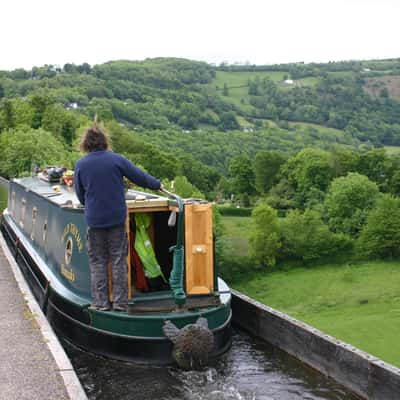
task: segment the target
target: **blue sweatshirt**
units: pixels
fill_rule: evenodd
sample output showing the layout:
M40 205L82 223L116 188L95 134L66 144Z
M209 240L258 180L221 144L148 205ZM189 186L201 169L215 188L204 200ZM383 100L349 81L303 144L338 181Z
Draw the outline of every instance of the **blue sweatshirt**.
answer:
M108 151L95 151L88 154L77 162L75 168L75 190L80 203L85 206L85 219L88 226L97 228L114 226L124 223L126 218L126 211L125 193L123 185L123 178L124 176L137 185L154 190L159 190L161 185L159 180L141 170L124 157L116 153Z

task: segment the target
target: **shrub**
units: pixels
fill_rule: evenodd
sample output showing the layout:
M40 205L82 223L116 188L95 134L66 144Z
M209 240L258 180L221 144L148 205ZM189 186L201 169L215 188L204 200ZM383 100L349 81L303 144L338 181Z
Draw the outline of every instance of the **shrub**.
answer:
M273 266L276 264L276 260L279 248L281 247L279 231L279 225L277 211L268 205L266 204L262 204L253 209L252 216L254 226L254 230L250 237L250 249L252 258L258 263L265 266Z
M357 173L349 173L347 176L334 179L327 194L324 204L324 208L328 223L332 230L339 232L357 236L364 225L369 212L375 206L379 191L377 185L365 176Z
M400 199L385 194L379 201L375 209L372 210L368 216L367 221L361 233L357 242L357 251L360 256L368 258L395 258L400 257Z
M248 208L240 207L241 208L233 207L218 207L218 210L221 215L228 216L244 216L248 217L251 216L252 210L252 208Z
M307 210L303 213L297 210L293 210L288 213L287 217L281 220L281 231L282 245L280 258L285 259L299 260L308 262L325 257L333 257L340 251L350 248L351 242L349 237L343 234L338 234L332 233L322 220L320 213L314 210Z
M22 126L21 127L4 132L0 136L0 173L5 176L10 177L14 177L30 173L33 165L42 166L51 165L64 164L69 158L63 144L50 133L40 128L36 129Z

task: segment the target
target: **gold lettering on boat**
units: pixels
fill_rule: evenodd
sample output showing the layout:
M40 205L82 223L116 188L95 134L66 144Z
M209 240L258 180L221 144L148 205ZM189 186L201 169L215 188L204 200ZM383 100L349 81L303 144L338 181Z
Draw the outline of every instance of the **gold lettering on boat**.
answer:
M63 264L61 264L61 274L66 277L69 281L74 282L75 280L75 275L73 270L68 268Z
M75 224L69 223L65 226L65 227L63 232L61 236L61 240L64 241L67 235L69 234L75 239L76 243L79 253L83 251L83 245L81 236L78 229Z

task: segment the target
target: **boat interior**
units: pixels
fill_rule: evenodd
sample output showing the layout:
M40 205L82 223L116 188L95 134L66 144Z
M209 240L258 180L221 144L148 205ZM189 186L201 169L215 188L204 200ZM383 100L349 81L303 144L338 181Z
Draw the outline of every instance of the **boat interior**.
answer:
M174 255L172 249L177 244L179 211L177 203L170 199L145 193L135 192L128 192L127 197L128 214L127 219L127 229L129 242L128 271L130 311L143 312L168 310L176 307L170 292L169 280L173 266ZM212 213L210 204L201 204L195 202L185 205L185 230L184 234L185 248L185 257L184 284L187 297L186 307L203 307L215 305L215 296L209 296L214 294L215 284L212 233ZM146 233L161 271L161 275L155 278L147 276L146 266L137 250L138 215L144 213L148 219ZM110 296L112 299L112 283L110 282Z

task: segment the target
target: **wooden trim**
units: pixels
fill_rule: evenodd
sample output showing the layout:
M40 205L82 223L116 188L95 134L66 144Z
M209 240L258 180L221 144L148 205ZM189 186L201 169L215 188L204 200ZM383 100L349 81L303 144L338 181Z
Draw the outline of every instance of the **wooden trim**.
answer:
M131 298L133 294L132 285L131 264L131 256L130 258L131 252L130 231L130 215L128 210L127 214L126 223L126 229L128 244L127 266L128 274L128 280L127 278L128 284L128 299L132 299Z
M178 207L172 206L159 206L155 207L129 207L128 209L129 213L134 212L148 212L167 211L174 211L178 212L179 211Z
M212 206L209 204L193 204L185 206L185 239L186 289L187 295L202 294L210 294L214 289L213 242L212 219Z

